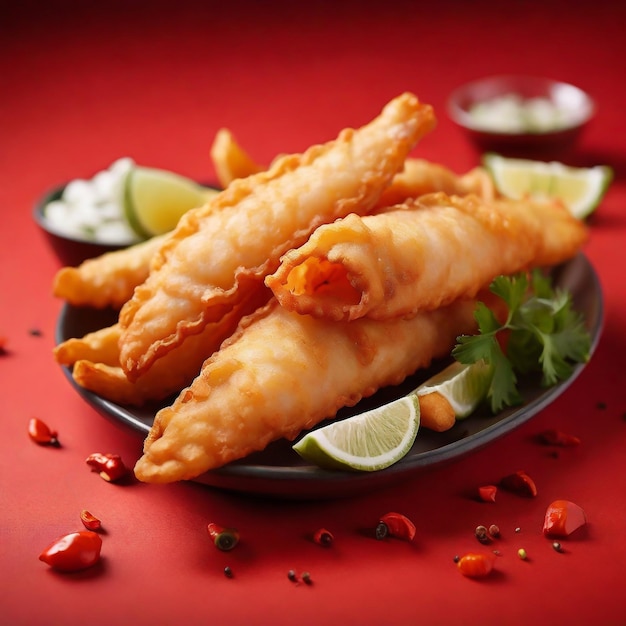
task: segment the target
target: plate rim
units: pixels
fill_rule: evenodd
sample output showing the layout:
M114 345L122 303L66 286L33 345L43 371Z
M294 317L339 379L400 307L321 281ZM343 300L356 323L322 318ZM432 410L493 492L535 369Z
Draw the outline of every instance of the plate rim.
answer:
M352 495L414 475L418 472L451 462L480 449L526 422L555 400L572 385L588 364L599 342L604 322L604 300L599 277L590 261L582 251L576 256L553 269L562 273L576 271L583 276L586 288L594 298L595 314L591 320L586 320L591 339L590 358L586 363L577 364L569 378L545 390L529 401L505 411L501 418L472 434L418 453L409 453L394 465L378 472L352 472L319 468L310 464L271 465L248 462L244 459L210 471L194 479L194 482L231 491L260 495L303 498L313 498ZM100 414L116 423L129 427L145 437L151 428L133 412L133 408L120 406L81 387L74 381L69 366L60 366L71 385L86 402ZM57 320L54 339L57 344L70 337L64 332L64 323L71 309L91 309L87 307L77 307L64 303ZM300 488L295 495L289 488ZM456 426L462 425L465 420L459 420Z

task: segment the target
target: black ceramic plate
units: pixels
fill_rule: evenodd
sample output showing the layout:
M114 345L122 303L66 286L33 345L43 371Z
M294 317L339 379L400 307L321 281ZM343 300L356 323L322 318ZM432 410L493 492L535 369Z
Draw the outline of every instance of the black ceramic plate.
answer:
M283 440L275 442L263 451L200 476L196 481L212 486L246 493L296 498L317 498L353 495L397 482L424 469L455 460L491 442L525 422L554 400L573 382L585 365L579 365L568 380L548 389L542 388L536 379L521 380L521 389L525 403L492 416L487 409L460 421L449 431L442 433L421 430L410 452L398 463L382 471L369 473L358 473L323 470L305 463L291 448L291 443ZM576 309L583 314L595 348L602 330L603 308L601 287L597 275L584 255L580 254L569 262L555 269L553 273L553 284L572 293ZM74 383L69 369L64 368L69 380L83 398L103 415L134 429L141 435L147 434L158 406L141 409L120 406L88 392ZM115 312L78 308L66 305L59 318L56 338L58 342L110 325L116 320ZM383 404L410 391L447 362L439 362L396 387L384 389L350 409L341 411L338 417L346 417Z

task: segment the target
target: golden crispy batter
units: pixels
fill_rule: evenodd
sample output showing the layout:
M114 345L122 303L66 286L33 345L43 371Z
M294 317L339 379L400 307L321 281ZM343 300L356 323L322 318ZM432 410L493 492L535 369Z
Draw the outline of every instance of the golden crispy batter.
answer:
M449 307L405 319L378 321L365 318L351 322L334 322L285 311L273 298L268 305L242 321L239 328L204 365L200 374L189 387L182 391L172 405L159 411L144 446L144 453L135 466L135 474L141 481L161 483L193 478L204 472L263 448L271 441L282 437L293 439L302 431L335 414L340 407L352 405L384 386L400 383L406 376L430 363L433 358L448 355L457 335L476 330L473 316L475 300L460 301Z
M63 299L74 306L89 306L95 308L104 308L109 306L118 309L132 296L134 288L145 280L149 273L150 261L165 239L166 235L161 235L118 251L110 252L84 262L77 267L65 267L60 269L54 277L53 286L53 295Z
M241 318L265 304L271 296L271 292L263 287L251 292L220 320L206 326L201 333L187 337L181 344L161 358L142 376L131 383L119 365L119 349L117 343L120 334L118 325L89 335L79 340L68 340L63 352L66 365L73 365L72 376L76 383L98 395L118 404L140 406L167 398L192 382L199 372L205 359L218 350L221 343L234 332ZM111 348L111 353L106 355L95 345L95 339L105 335L115 339L115 353L109 341L106 346Z
M218 182L224 189L234 180L252 175L262 171L266 168L258 164L249 156L237 142L231 131L225 128L218 130L214 139L210 152Z
M491 200L497 195L493 182L488 172L483 167L477 167L460 176L444 166L422 159L408 158L405 163L404 169L394 177L392 184L382 193L377 206L384 210L395 205L403 203L408 199L436 192L444 192L449 195L462 195L474 194L486 200Z
M78 338L71 338L64 341L53 348L53 355L58 364L72 366L76 361L86 359L109 365L119 365L119 348L118 343L121 333L119 323L90 333Z
M407 154L421 137L432 129L435 123L432 107L420 103L412 94L404 94L387 104L378 118L358 130L344 129L337 140L321 146L314 146L301 155L284 156L276 160L268 171L234 181L205 206L188 212L154 258L150 275L123 307L119 318L123 330L120 355L121 365L131 381L145 373L155 361L184 340L187 336L201 332L204 327L224 315L253 284L260 282L278 266L280 256L289 249L302 244L316 227L352 212L365 213L373 208L382 191L401 168Z
M285 254L277 271L265 279L283 307L302 313L337 319L354 319L364 316L380 319L411 315L420 310L430 310L447 304L460 297L472 297L496 276L518 272L533 266L555 265L574 256L587 239L587 227L558 203L538 203L500 199L485 201L474 195L449 196L441 192L420 197L385 212L363 217L352 215L317 229L303 246Z

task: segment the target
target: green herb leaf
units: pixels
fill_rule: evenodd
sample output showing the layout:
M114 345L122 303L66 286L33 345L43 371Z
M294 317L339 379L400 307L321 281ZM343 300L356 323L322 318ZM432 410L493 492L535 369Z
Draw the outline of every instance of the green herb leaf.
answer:
M540 372L543 386L551 386L571 375L576 364L588 361L591 348L591 338L580 315L574 310L570 294L563 291L553 290L549 277L536 270L530 276L525 273L495 278L489 289L506 303L508 311L506 322L500 323L493 312L482 302L478 303L475 313L479 331L478 335L464 335L459 337L451 355L460 362L470 364L482 359L494 366L494 374L488 394L488 398L493 412L497 412L508 406L516 405L522 401L517 386L517 374ZM505 355L498 339L507 335Z

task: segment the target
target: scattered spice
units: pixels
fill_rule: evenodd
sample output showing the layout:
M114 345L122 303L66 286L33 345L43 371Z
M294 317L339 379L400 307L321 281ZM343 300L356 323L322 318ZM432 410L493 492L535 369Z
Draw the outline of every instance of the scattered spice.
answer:
M233 578L234 575L230 566L225 566L224 571L224 575L228 578Z
M213 523L209 523L207 526L207 531L209 535L218 549L224 551L230 551L239 543L239 532L234 528L225 528Z
M293 582L297 582L297 576L295 570L291 569L290 569L287 574L288 579Z
M39 337L43 334L41 330L37 328L32 328L28 331L31 336L34 336Z
M34 417L29 420L28 433L31 439L36 443L40 445L46 445L56 447L60 447L57 432L50 429L48 425L40 419L36 417Z
M80 517L81 521L85 527L89 530L96 531L100 529L102 525L101 520L86 510L81 510Z
M497 487L494 485L485 485L478 488L478 496L481 501L488 502L495 502L497 493Z
M491 553L467 553L458 560L457 565L460 572L465 576L471 578L482 578L488 576L493 569L496 556Z
M521 532L521 528L520 527L516 527L514 530L515 533L519 533Z
M500 485L506 490L521 496L528 497L535 497L537 494L537 489L535 483L526 472L520 470L501 478Z
M92 471L97 471L101 477L108 482L115 482L126 476L128 471L120 456L116 454L106 453L93 453L86 458L86 462L92 469Z
M607 404L605 402L601 401L599 401L598 403L597 401L596 408L597 408L601 410L605 410L607 408Z
M40 560L46 563L54 569L63 572L75 572L91 567L99 561L102 543L101 537L95 532L87 530L86 531L74 532L60 537L47 547L39 556Z
M326 547L330 547L334 541L334 537L331 532L324 528L321 528L316 531L313 536L314 542L322 546Z
M393 512L389 512L381 517L375 531L376 539L381 540L388 536L411 541L415 537L416 531L415 526L411 520L402 514Z
M312 585L312 581L311 576L309 572L306 571L302 573L301 577L304 583L308 585Z
M458 563L459 562L461 558L458 554L453 557L453 561L454 563Z
M577 437L556 429L549 429L539 433L538 438L539 442L548 445L563 447L573 447L579 445L582 441Z
M484 543L489 543L490 541L487 528L483 525L478 525L475 530L475 535L479 542Z
M544 520L543 533L546 537L567 537L575 531L586 524L586 516L584 511L579 505L567 500L556 500L547 507Z
M488 532L490 536L496 538L500 536L500 531L499 527L495 524L491 524L488 529Z
M527 560L528 558L528 556L526 551L524 548L520 548L517 553L520 559L523 560Z
M562 546L560 542L555 541L552 544L553 549L558 552L563 552L563 550Z

